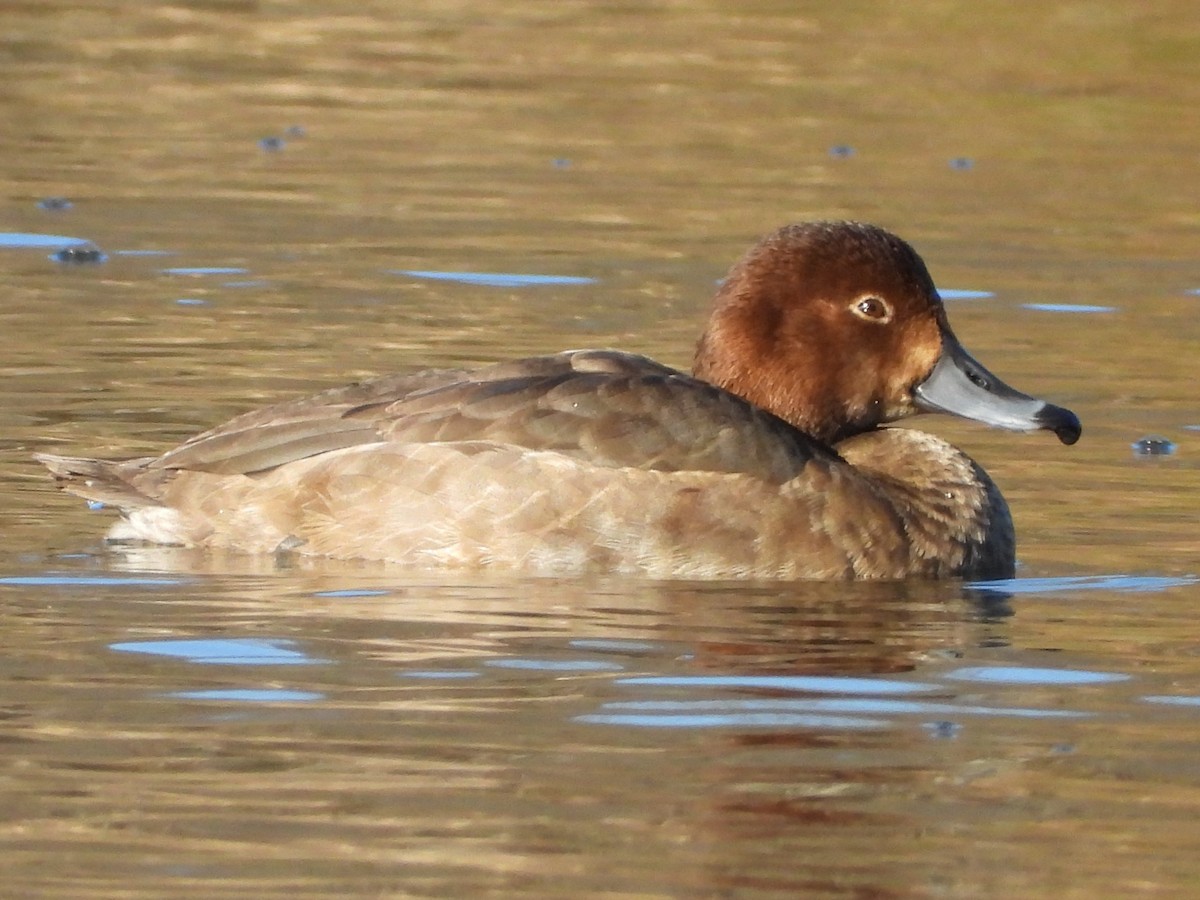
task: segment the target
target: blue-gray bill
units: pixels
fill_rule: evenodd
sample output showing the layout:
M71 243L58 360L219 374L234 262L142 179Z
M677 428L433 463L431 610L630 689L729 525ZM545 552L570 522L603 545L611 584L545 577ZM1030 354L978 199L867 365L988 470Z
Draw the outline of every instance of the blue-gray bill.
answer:
M1026 395L1008 386L977 361L951 335L945 335L942 354L930 374L914 391L916 405L924 411L948 413L1004 429L1021 431L1052 430L1063 444L1074 444L1081 435L1081 422L1072 411Z

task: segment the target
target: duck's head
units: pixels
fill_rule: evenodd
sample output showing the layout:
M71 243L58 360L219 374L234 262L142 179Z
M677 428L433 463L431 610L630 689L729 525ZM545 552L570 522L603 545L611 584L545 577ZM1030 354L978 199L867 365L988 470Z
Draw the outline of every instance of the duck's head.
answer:
M696 351L693 373L785 419L807 433L830 444L885 423L920 412L946 412L1010 430L1051 430L1067 445L1077 441L1082 430L1076 414L1013 390L970 356L951 331L938 292L921 258L906 242L879 227L851 222L817 222L787 226L762 239L732 268L719 289L709 322Z

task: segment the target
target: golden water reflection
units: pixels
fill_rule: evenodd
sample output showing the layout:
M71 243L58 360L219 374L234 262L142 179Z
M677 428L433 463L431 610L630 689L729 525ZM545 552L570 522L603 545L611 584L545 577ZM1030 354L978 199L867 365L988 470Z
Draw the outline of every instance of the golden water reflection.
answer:
M0 580L0 596L4 699L0 706L0 871L9 893L38 896L882 896L1186 896L1195 882L1195 652L1197 448L1197 208L1191 192L1200 138L1197 36L1190 3L1015 4L987 9L936 3L357 3L352 8L314 2L151 4L50 0L6 8L0 46L0 231L86 238L109 255L102 265L55 264L44 249L0 247L0 476L6 513ZM174 551L116 554L99 545L108 517L53 492L29 452L146 453L257 404L376 373L592 345L625 347L685 366L715 279L754 237L791 219L841 216L877 221L914 242L942 287L992 294L948 303L963 343L1006 380L1079 412L1086 431L1077 447L930 418L920 424L961 444L996 476L1015 512L1025 588L1008 599L960 585L687 585L418 581L350 563L283 569L273 560L222 560ZM257 641L325 663L227 666L144 650L186 641ZM404 277L403 269L591 277L595 284L515 289ZM1129 445L1151 434L1176 442L1174 456L1137 459ZM850 678L927 693L852 695ZM770 679L840 678L841 694ZM665 727L669 717L722 716L726 725ZM1028 304L1089 304L1112 312L1046 312ZM196 267L236 267L242 274L171 274ZM45 197L69 197L71 209L39 208ZM1072 672L1120 679L1069 683ZM1001 680L952 678L977 669ZM648 715L657 727L614 723Z

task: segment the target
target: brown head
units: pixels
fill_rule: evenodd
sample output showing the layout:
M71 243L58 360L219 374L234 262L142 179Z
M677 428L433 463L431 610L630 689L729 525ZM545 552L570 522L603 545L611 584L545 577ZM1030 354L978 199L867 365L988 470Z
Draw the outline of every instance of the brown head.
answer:
M787 226L760 240L729 272L716 296L711 316L696 352L693 373L777 415L830 445L883 423L922 411L944 411L1014 430L1050 429L1066 444L1076 441L1081 430L1075 414L1012 390L967 354L950 330L938 292L921 258L906 242L879 227L851 222L815 222Z

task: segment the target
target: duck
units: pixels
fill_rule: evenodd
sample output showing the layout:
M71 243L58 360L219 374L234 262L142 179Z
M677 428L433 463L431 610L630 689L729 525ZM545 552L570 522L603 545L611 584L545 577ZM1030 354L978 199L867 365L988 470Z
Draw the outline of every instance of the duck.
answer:
M106 539L249 553L380 561L419 570L494 571L538 576L631 575L657 579L1003 579L1014 575L1016 542L1011 512L996 484L972 457L935 435L893 423L921 413L946 413L1010 431L1050 431L1067 446L1079 440L1082 425L1074 412L1012 389L969 354L952 332L942 300L922 258L907 242L881 227L853 221L813 221L783 226L755 243L720 282L689 373L620 349L579 349L465 369L443 369L388 375L246 412L155 457L104 459L37 453L61 489L121 511Z

